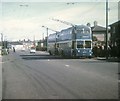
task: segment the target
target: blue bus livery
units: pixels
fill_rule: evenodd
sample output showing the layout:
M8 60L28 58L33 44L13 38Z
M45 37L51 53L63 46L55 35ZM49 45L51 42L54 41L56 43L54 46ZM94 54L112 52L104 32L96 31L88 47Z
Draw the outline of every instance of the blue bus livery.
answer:
M48 38L48 42L47 40L48 44L47 49L50 54L52 55L54 55L52 54L57 55L55 54L64 56L79 57L92 57L92 39L91 28L87 26L83 25L77 25L73 27L72 27L62 30L59 32L54 33L49 35Z

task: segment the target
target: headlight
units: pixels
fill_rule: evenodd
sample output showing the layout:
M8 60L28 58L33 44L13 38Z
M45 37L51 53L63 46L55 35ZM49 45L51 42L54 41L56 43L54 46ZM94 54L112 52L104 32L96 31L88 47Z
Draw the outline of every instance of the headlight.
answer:
M89 50L90 54L92 51L93 50Z
M77 51L80 52L80 50Z

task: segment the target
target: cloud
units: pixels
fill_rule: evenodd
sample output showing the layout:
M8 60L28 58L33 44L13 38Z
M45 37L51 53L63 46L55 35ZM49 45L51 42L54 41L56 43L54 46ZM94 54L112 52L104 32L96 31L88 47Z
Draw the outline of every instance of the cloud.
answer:
M13 38L11 37L19 39L25 37L27 38L28 36L28 38L31 37L29 38L33 37L34 34L38 33L38 25L39 27L38 23L34 23L34 21L29 19L30 20L26 19L28 20L23 19L25 20L23 20L11 19L7 20L2 21L3 31L3 33L7 35L9 39L9 37Z

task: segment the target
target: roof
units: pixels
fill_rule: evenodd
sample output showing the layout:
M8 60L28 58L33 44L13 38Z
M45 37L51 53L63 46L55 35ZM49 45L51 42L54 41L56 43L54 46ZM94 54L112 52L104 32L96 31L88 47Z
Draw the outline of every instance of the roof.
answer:
M106 28L101 26L96 25L96 26L91 27L92 31L99 32L105 32L106 30Z
M110 26L117 25L115 24L120 24L120 20L118 21L113 23L108 26Z

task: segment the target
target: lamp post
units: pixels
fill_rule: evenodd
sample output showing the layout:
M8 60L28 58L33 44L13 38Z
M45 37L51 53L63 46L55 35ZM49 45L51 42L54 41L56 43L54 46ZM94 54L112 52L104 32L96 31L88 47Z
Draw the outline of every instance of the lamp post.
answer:
M46 28L47 34L46 42L47 52L48 50L48 28Z
M57 35L58 31L52 29L45 26L41 26L45 28L46 28L47 34L47 38L46 45L48 50L48 30L50 30L56 32L56 36L54 37L56 37L55 44L55 51L57 48Z
M108 0L106 0L106 60L108 60Z
M1 32L1 46L3 50L3 34Z
M48 28L45 26L41 26L45 28L46 28L47 35L46 42L46 47L48 51Z

